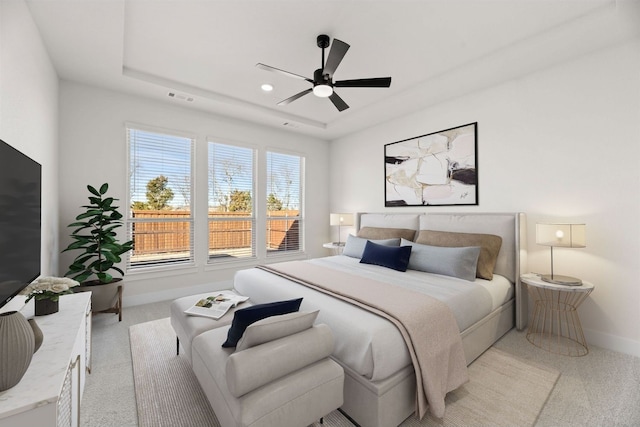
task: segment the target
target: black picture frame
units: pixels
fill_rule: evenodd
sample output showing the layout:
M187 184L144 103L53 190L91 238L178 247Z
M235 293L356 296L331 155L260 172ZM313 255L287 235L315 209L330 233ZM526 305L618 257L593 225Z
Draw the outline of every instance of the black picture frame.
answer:
M478 205L478 172L477 161L478 123L475 122L386 144L384 148L385 180L385 207L416 206L467 206Z

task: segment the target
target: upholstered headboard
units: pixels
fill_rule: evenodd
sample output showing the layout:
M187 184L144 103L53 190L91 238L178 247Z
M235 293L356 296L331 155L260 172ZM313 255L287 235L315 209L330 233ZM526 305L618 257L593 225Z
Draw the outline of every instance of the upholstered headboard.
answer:
M371 213L358 213L356 226L358 230L364 227L397 228L420 230L427 230L490 234L497 235L503 239L494 272L506 277L515 284L516 304L516 325L519 329L523 329L527 322L527 299L519 279L520 275L527 271L526 262L526 218L525 213Z

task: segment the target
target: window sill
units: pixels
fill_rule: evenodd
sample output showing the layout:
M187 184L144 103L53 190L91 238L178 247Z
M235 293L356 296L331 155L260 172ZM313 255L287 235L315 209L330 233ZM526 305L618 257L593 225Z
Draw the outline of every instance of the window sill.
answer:
M299 260L304 260L309 258L305 252L298 252L294 254L276 254L267 256L264 260L264 263L271 263L288 261Z
M215 263L208 263L204 268L205 271L214 271L218 270L231 269L252 268L258 265L289 261L308 259L308 255L304 252L299 252L295 254L288 254L276 255L260 258L254 258L243 260L238 260Z
M194 265L182 265L178 266L168 266L148 267L125 271L125 277L127 281L147 280L148 279L158 278L170 276L175 276L194 273L198 272L198 267Z

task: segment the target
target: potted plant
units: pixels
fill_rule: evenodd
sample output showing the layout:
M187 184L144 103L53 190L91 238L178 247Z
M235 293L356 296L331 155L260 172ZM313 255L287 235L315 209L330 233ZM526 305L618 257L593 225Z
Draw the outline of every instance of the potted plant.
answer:
M30 301L31 299L35 299L35 316L57 313L59 309L59 296L74 293L73 288L79 286L79 282L66 277L51 277L47 276L36 279L20 292L21 295L27 295L25 303Z
M109 185L105 183L97 190L88 184L90 204L82 206L86 210L75 218L76 221L67 226L76 228L70 236L74 241L62 252L77 250L83 251L74 260L65 276L71 277L82 285L73 289L77 291L92 291L92 307L94 312L111 312L119 314L121 321L121 285L122 277L113 277L112 270L123 276L124 272L116 264L121 262L121 256L133 248L133 240L122 243L118 242L115 230L123 225L122 218L123 216L113 204L117 199L105 196Z

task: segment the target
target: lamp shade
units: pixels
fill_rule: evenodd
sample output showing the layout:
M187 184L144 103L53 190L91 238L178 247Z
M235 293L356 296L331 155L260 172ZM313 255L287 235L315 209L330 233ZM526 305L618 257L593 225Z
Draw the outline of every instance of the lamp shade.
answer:
M330 213L330 226L350 226L354 225L354 215L350 213Z
M539 223L536 226L536 244L554 247L559 247L582 248L586 247L586 224L561 224L553 223L549 224Z

